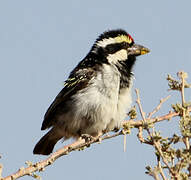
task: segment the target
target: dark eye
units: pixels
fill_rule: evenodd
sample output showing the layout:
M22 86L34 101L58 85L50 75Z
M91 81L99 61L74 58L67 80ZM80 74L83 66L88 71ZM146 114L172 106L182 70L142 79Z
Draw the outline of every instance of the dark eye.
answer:
M105 50L108 54L112 54L116 52L117 51L116 47L117 48L116 44L109 44L111 45L107 45L105 48Z
M122 47L126 49L128 46L129 48L129 44L127 42L123 42L122 45Z
M122 49L128 49L126 48L130 45L129 44L125 42L120 42L122 43L116 43L107 45L104 50L105 50L105 53L108 54L113 54L118 51Z
M126 46L127 43L126 42L122 42L122 45L125 46Z

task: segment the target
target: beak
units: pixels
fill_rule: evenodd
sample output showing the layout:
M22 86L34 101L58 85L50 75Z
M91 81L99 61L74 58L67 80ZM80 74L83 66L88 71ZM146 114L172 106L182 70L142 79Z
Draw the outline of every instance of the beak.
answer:
M133 55L137 56L146 54L150 52L151 51L147 48L141 45L135 44L134 45L130 47L126 50L128 50L128 55Z

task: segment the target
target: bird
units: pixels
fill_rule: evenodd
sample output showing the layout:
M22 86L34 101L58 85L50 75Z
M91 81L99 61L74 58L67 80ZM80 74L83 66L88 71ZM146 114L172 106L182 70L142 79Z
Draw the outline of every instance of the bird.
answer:
M151 52L149 49L141 45L135 43L131 35L122 29L115 29L113 30L108 30L102 33L96 40L87 55L77 65L70 73L65 83L63 88L56 97L45 114L41 129L41 130L50 129L39 141L36 145L33 151L34 154L48 155L52 152L55 145L58 141L62 139L66 140L70 138L79 139L83 134L95 137L100 134L115 130L120 130L122 122L125 119L127 111L130 107L132 102L131 93L133 77L134 77L133 71L133 67L138 56Z

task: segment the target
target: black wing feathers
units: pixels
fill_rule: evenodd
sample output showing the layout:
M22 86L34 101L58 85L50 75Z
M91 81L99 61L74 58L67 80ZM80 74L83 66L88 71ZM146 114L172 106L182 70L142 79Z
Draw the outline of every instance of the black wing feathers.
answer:
M63 111L62 110L66 108L65 106L65 102L70 99L72 95L73 95L78 91L86 87L89 83L93 76L95 76L95 71L91 68L82 69L78 69L76 68L70 75L68 79L65 81L65 85L64 87L57 96L53 102L50 106L45 114L41 129L42 130L49 128L56 122L56 118L59 113Z

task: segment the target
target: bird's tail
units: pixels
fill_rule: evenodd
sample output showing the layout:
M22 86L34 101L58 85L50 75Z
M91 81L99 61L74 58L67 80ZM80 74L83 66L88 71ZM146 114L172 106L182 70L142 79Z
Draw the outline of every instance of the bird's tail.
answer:
M64 136L61 136L55 128L52 128L48 133L44 135L36 145L33 151L34 155L35 154L50 155L48 154L52 153L54 147L57 142L58 141Z

